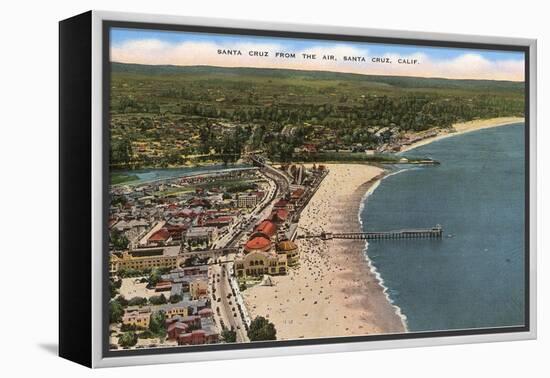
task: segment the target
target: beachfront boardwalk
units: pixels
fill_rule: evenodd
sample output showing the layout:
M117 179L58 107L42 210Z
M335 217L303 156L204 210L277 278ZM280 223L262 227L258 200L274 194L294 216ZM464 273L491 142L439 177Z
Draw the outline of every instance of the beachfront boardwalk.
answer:
M361 239L365 240L390 239L404 239L427 238L441 238L443 233L443 228L439 225L428 229L406 229L381 232L360 232L336 233L324 232L320 234L304 235L298 235L298 239L320 238L324 240L339 239Z

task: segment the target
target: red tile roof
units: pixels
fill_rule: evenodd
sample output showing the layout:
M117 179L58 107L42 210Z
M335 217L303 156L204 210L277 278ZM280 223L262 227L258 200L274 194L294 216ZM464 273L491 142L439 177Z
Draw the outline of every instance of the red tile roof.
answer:
M149 239L149 241L165 241L169 239L170 237L170 233L166 228L162 228L153 234Z
M257 250L265 250L271 247L271 241L267 238L260 236L256 236L249 240L245 245L245 250L249 252Z
M277 230L277 226L273 222L268 220L263 220L255 229L255 231L258 232L262 233L269 237L269 238L276 234Z
M274 205L275 208L283 208L287 206L288 202L288 201L285 200L281 198L281 199L278 200Z
M169 332L176 328L186 330L190 327L185 323L179 322L176 321L176 322L169 324L167 328L167 332Z
M301 197L304 193L304 189L299 188L292 192L291 196L293 199L297 199Z
M190 206L198 206L205 207L209 208L211 204L210 203L208 200L200 198L193 198L189 203Z
M186 231L189 227L189 226L185 224L179 225L170 224L166 224L165 230L166 229L170 232L181 232Z
M313 144L304 144L303 147L307 152L317 152L317 147Z
M166 288L168 288L172 286L172 283L169 281L161 281L156 284L155 289Z
M289 213L289 211L285 209L275 209L277 210L273 210L270 216L270 219L275 222L284 222L287 220Z
M219 217L206 220L205 224L227 224L232 222L233 218L234 217L228 216L221 216Z

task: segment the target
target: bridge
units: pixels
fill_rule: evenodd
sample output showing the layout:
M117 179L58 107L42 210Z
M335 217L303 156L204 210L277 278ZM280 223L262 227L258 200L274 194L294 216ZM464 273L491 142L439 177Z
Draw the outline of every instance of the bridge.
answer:
M443 234L442 226L438 225L434 227L426 229L406 229L381 232L358 232L336 233L324 232L320 234L306 235L300 235L296 238L301 239L320 238L324 240L339 239L364 240L398 239L409 239L432 238L441 238Z
M291 178L285 172L281 171L266 163L266 159L261 156L257 156L251 153L248 157L250 159L254 166L259 166L257 167L263 168L263 173L276 182L278 189L278 195L282 196L289 192L289 187L291 182Z

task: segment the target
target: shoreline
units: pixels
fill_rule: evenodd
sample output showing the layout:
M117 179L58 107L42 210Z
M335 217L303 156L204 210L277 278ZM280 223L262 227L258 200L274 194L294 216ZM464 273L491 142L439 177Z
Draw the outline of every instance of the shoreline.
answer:
M366 244L364 240L340 240L300 239L296 242L300 249L300 265L290 270L286 276L272 276L274 286L269 287L257 285L242 292L251 317L264 316L274 323L277 330L277 340L290 339L369 335L407 332L405 320L398 307L392 304L382 280L365 253ZM359 213L365 196L374 189L387 172L377 167L359 164L337 164L328 166L329 173L303 212L299 224L300 233L308 233L348 231L361 231Z
M426 138L413 143L409 145L404 145L398 153L398 154L412 150L418 147L423 146L442 139L484 129L510 125L516 123L525 122L525 117L497 117L499 118L483 119L453 124L452 129L442 129L438 130L438 135Z
M390 296L389 289L385 284L384 280L381 274L373 263L368 254L368 250L369 244L367 240L364 240L363 254L371 272L376 278L379 284L382 288L384 294L388 302L394 309L395 314L401 319L404 328L404 332L409 333L406 313L405 315L402 310L394 301ZM360 231L363 231L363 221L361 218L361 214L363 211L367 200L381 184L383 180L396 174L406 171L408 169L403 169L391 172L386 171L377 178L373 180L372 184L367 187L366 190L361 198L357 213L357 217L360 227Z

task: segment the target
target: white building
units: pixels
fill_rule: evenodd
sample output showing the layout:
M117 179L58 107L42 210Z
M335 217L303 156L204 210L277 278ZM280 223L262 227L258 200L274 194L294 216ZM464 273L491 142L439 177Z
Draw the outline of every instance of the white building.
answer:
M257 195L247 194L242 194L244 195L239 195L237 201L237 206L240 208L252 208L256 206L258 201L258 197Z

